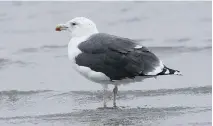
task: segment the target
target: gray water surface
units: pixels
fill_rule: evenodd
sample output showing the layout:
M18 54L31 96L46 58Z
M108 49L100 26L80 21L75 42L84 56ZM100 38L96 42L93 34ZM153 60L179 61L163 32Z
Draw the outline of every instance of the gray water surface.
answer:
M20 2L0 2L0 42L0 126L11 126L15 125L24 126L32 126L36 125L43 126L106 126L180 126L210 126L212 122L211 118L212 106L211 95L212 97L212 74L211 70L212 66L212 31L211 2ZM137 40L157 54L168 67L180 70L184 76L162 76L155 79L147 79L142 82L119 86L118 98L117 103L120 109L96 109L102 106L102 98L103 94L101 85L91 82L72 70L70 63L67 57L67 45L69 41L69 35L65 32L55 32L54 30L56 25L67 21L78 16L83 16L89 18L95 22L100 32L112 34ZM112 86L110 86L108 93L108 106L112 106Z

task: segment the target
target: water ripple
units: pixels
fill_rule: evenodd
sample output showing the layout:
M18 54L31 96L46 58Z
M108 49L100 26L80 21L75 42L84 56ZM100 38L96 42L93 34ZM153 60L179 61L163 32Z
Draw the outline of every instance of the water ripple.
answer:
M212 94L212 87L210 84L209 86L199 87L178 88L174 89L167 89L149 90L144 90L146 91L140 90L135 90L123 91L119 91L117 99L123 99L127 100L128 99L132 99L132 97L148 97L163 96L181 94L191 95L208 94ZM72 91L59 94L53 95L50 97L68 97L73 96L75 101L79 102L96 101L102 101L103 93L103 91L101 90L99 91ZM106 93L108 94L112 94L111 90Z
M26 53L34 53L47 50L52 50L52 51L56 49L63 49L67 47L67 45L43 45L43 46L36 48L28 47L30 48L25 48L21 49L14 53L17 53L15 54Z
M0 91L0 96L5 96L18 95L29 95L41 93L49 92L52 90L38 90L32 91L34 90L30 91L22 91L14 90L10 90L8 91Z

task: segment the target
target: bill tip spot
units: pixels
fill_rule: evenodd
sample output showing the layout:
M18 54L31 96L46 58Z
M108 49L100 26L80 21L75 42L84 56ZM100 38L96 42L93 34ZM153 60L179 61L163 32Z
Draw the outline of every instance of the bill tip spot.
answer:
M55 29L57 31L61 31L61 28L58 24Z

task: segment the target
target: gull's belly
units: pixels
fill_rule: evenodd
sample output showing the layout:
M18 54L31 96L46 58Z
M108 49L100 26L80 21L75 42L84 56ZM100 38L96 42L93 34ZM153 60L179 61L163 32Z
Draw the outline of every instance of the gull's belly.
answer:
M111 79L104 74L105 73L97 72L92 70L88 67L82 66L76 65L78 64L74 64L72 65L75 70L88 79L94 82L100 83L103 84L108 84L113 83L109 80Z

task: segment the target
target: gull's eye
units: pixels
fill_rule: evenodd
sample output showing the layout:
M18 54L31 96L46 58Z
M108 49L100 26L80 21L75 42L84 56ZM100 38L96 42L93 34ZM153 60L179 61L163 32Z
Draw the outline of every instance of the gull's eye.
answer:
M77 25L77 23L73 22L70 24L73 26Z

